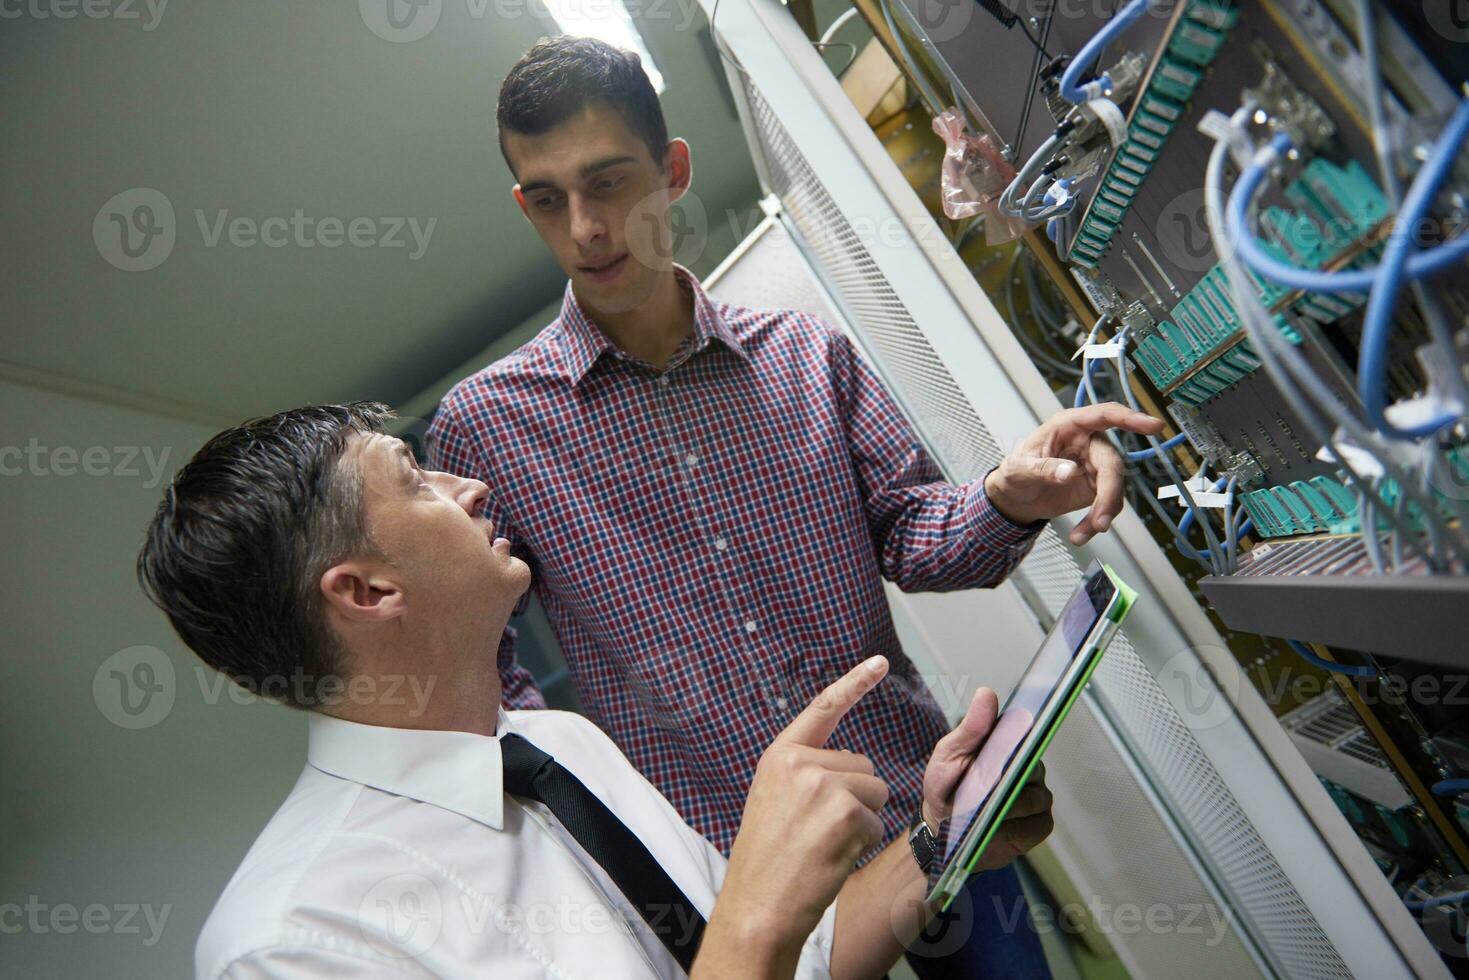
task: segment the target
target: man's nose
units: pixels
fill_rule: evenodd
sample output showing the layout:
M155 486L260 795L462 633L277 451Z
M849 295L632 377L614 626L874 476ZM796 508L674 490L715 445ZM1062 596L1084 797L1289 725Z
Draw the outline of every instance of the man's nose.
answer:
M570 233L577 244L584 247L596 244L599 239L606 237L606 223L599 207L578 194L571 194L568 201L568 206L570 213Z
M460 505L470 516L479 516L483 513L488 500L488 488L486 484L480 481L471 479L463 479L456 498Z

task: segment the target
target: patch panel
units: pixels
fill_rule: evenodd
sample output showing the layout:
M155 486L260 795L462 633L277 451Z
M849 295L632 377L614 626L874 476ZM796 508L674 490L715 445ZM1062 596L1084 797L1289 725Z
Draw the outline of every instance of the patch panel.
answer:
M1129 124L1127 140L1119 147L1099 185L1098 193L1072 244L1070 260L1077 265L1094 266L1107 251L1117 229L1152 168L1163 146L1186 111L1186 106L1239 15L1229 0L1190 0L1147 87L1140 93Z

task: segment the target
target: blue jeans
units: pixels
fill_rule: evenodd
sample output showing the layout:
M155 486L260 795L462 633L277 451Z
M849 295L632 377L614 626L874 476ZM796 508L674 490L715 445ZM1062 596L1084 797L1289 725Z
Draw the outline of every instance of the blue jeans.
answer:
M945 980L950 977L971 980L1047 980L1050 976L1038 934L1030 918L1028 905L1013 864L997 871L984 872L971 878L946 912L933 920L923 934L909 948L906 959L920 980Z

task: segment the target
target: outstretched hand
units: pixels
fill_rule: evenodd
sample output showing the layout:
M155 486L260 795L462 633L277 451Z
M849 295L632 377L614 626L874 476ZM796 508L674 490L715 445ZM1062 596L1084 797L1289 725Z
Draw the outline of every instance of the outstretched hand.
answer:
M1060 411L1027 436L985 479L985 492L992 504L1005 516L1017 524L1030 524L1089 507L1087 515L1073 527L1069 537L1074 545L1083 545L1098 533L1105 532L1123 505L1124 462L1106 438L1106 429L1118 428L1143 435L1158 435L1165 425L1161 420L1113 402Z

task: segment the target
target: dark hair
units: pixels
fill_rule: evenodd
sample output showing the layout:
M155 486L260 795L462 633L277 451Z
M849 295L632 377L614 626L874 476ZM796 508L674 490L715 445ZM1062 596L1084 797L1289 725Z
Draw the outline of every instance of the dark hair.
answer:
M530 135L544 134L588 106L599 101L614 108L645 145L661 170L668 139L667 127L656 91L645 72L638 55L593 38L559 35L538 40L513 66L501 86L497 111L500 149L513 174L516 170L505 149L505 132L510 131Z
M381 403L356 402L342 405L305 407L250 421L212 437L174 477L149 526L137 565L138 579L149 598L164 611L182 640L207 664L225 673L239 685L296 707L314 707L309 694L325 678L339 678L344 665L340 645L325 620L318 580L330 566L348 556L378 554L364 523L361 472L342 458L350 432L377 432L394 413Z

